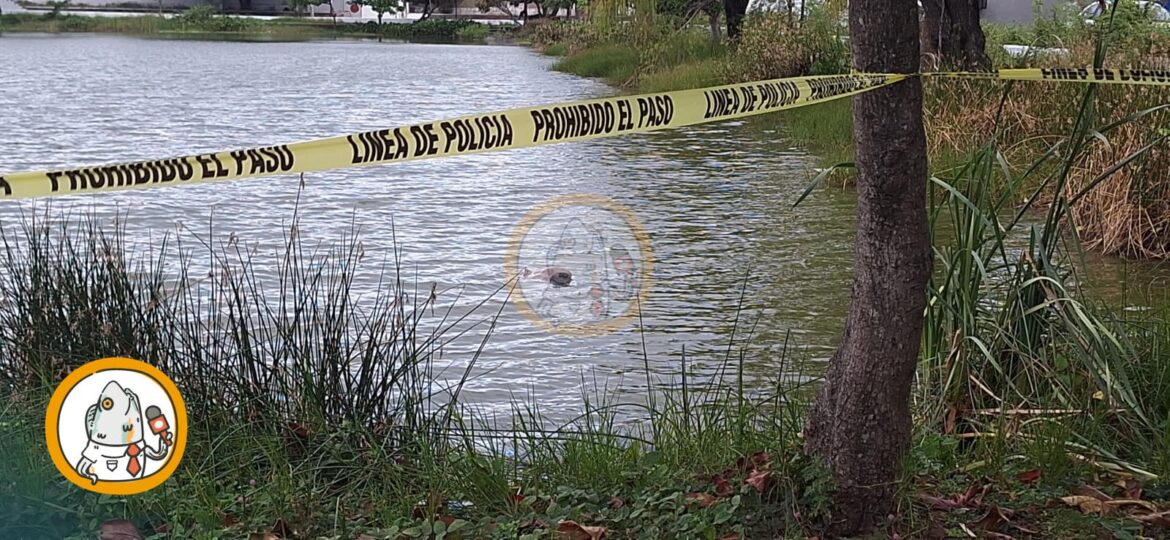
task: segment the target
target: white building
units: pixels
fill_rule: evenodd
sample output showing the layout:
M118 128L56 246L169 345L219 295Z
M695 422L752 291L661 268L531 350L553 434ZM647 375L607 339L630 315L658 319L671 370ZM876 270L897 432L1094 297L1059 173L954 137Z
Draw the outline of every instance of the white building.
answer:
M981 19L986 22L1002 24L1015 24L1026 25L1034 22L1036 14L1036 7L1033 0L980 0L982 6ZM1042 0L1040 7L1041 16L1050 18L1056 9L1064 8L1072 10L1077 9L1077 5L1070 0Z

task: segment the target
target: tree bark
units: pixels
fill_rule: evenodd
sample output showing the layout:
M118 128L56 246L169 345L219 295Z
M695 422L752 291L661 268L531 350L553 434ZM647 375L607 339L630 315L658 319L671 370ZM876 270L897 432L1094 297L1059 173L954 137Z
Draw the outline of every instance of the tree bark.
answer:
M924 14L921 27L922 53L938 67L985 70L990 68L990 60L986 52L986 40L980 22L980 10L977 0L922 0Z
M734 40L738 39L743 20L746 14L749 0L723 0L725 14L727 27L727 35L729 40Z
M720 19L721 12L717 7L715 9L705 8L704 11L708 17L711 39L712 43L718 44L722 41ZM712 4L713 6L718 6L718 4Z
M926 210L926 147L922 116L922 89L920 79L914 78L852 98L858 191L857 228L852 296L842 342L830 361L825 380L806 426L806 452L821 458L833 474L832 514L825 525L827 538L865 533L884 521L892 507L900 463L908 449L911 434L909 396L919 353L927 286L932 261ZM854 70L873 73L916 73L920 65L916 0L852 0L850 4L850 31Z

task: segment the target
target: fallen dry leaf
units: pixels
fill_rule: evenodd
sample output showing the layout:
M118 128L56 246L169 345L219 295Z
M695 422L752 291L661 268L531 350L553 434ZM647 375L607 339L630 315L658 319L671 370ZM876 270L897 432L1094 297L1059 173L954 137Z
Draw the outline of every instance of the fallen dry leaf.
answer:
M103 522L99 527L99 540L142 540L143 537L134 524L127 520L119 519Z
M738 533L732 532L720 536L718 540L739 540L740 537Z
M991 487L990 483L985 485L971 485L964 493L959 495L955 500L960 506L974 507L980 505L984 496L990 492Z
M1113 498L1094 487L1087 485L1082 485L1076 489L1075 494L1078 495L1092 497L1101 501L1108 501Z
M712 479L714 486L714 492L716 496L722 497L726 497L735 493L735 487L722 475L715 475Z
M772 481L772 475L770 471L762 470L755 470L750 473L744 481L744 483L754 488L760 493L764 493L770 488Z
M929 506L933 510L940 510L947 511L956 509L961 506L955 501L924 494L919 494L918 498Z
M991 506L987 514L971 525L989 532L999 530L1002 526L1010 523L1010 518L1015 514L1011 511L996 506Z
M1115 499L1102 502L1107 507L1114 507L1118 508L1126 506L1138 506L1143 508L1152 513L1158 512L1158 507L1154 504L1150 502L1136 499Z
M548 527L547 523L542 520L538 519L533 519L522 525L519 530L522 534L526 534L531 533L537 530L545 529Z
M1017 475L1017 479L1021 482L1028 485L1032 484L1041 477L1041 473L1039 469L1034 469L1022 472Z
M1153 514L1132 516L1132 518L1144 524L1157 527L1170 528L1170 511L1166 511Z
M1079 508L1082 513L1101 514L1105 509L1104 504L1101 500L1094 497L1082 495L1064 496L1060 499L1067 505Z
M944 430L944 434L951 434L955 433L956 423L957 423L958 409L953 405L949 405L945 421Z
M249 540L280 540L280 537L270 532L264 533L251 533L249 536Z
M296 437L301 439L305 439L309 438L310 434L309 429L305 426L298 423L293 422L289 422L286 427L287 427L289 433Z
M562 521L559 525L557 531L571 540L598 540L603 537L607 530L605 527L597 526L585 526L573 521Z
M706 493L694 492L685 494L685 500L689 503L696 503L703 508L707 508L717 503L718 499L711 495Z
M621 508L625 506L625 502L621 499L615 496L610 499L609 505L610 508L616 510Z
M946 528L931 519L925 536L930 540L943 540L949 537L949 533Z
M737 459L736 466L742 472L747 472L754 469L769 469L771 464L769 455L765 452L761 451L749 456L744 456Z
M1142 499L1143 489L1141 482L1131 478L1118 480L1117 484L1123 491L1123 497L1126 499Z
M370 535L366 534L362 533L364 534L360 534L354 539L357 540L377 540L376 538Z

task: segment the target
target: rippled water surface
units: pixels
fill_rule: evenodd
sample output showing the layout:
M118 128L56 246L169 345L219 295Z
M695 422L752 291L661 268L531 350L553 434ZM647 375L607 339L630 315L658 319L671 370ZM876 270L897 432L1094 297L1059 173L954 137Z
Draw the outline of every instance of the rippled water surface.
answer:
M642 381L643 345L653 371L676 373L683 348L697 370L709 369L724 355L743 295L740 334L754 328L758 345L747 357L749 379L757 384L781 370L780 353L787 333L807 358L825 360L838 337L849 297L853 195L845 190L819 190L795 210L791 206L808 183L813 159L790 147L775 117L636 136L446 159L309 174L300 200L301 232L309 241L335 242L356 224L368 257L360 287L375 288L381 262L391 260L394 238L403 246L403 275L425 293L436 283L440 304L462 314L503 287L505 254L513 228L529 210L561 194L582 193L608 196L631 209L647 230L654 250L653 286L643 310L643 333L632 324L613 334L591 337L561 336L534 326L498 293L472 316L487 319L504 308L464 397L489 407L532 394L545 412L564 413L578 408L584 379L636 390ZM612 91L603 84L550 71L551 60L520 47L462 46L354 42L248 43L152 40L101 36L5 36L0 38L0 172L168 156L280 143L433 120L458 115L605 95ZM97 211L106 221L124 212L129 232L143 245L171 234L228 237L232 232L263 259L280 250L298 197L296 177L276 177L55 200L54 207ZM441 364L457 375L480 343L480 331L447 346ZM33 203L0 204L0 219L9 224Z

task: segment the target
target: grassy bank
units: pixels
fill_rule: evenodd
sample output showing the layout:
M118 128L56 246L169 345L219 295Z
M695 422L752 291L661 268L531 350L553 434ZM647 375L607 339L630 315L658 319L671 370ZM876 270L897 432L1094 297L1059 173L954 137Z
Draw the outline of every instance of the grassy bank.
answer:
M162 17L151 15L116 17L98 17L73 15L61 12L0 14L0 32L49 33L111 33L137 35L191 34L204 35L218 35L241 38L301 40L342 37L379 38L401 40L432 40L471 43L481 43L490 38L505 38L511 29L504 27L498 28L468 20L430 19L412 24L334 23L328 20L299 18L258 19L218 15L211 6L200 6L185 11L173 17Z
M583 396L582 416L561 426L543 419L537 403L514 403L513 418L498 422L481 416L458 399L463 373L436 374L432 361L456 334L488 337L495 316L482 310L456 319L439 300L400 281L395 262L383 268L366 262L358 238L343 239L332 249L318 251L302 246L292 224L283 253L261 261L239 243L163 241L152 258L136 255L120 230L46 214L22 225L3 224L4 252L0 254L0 327L0 451L13 466L0 480L0 530L9 538L90 537L101 519L128 518L154 537L193 538L243 537L268 531L289 538L430 538L546 538L567 521L612 529L611 537L704 537L799 529L798 522L771 518L815 495L778 482L775 491L742 483L749 474L810 477L809 465L795 458L798 425L788 415L789 387L780 380L771 393L748 393L732 384L686 379L653 383L647 399L621 405L604 392ZM87 360L106 355L129 355L157 365L175 380L184 396L191 421L187 453L178 474L159 490L128 498L95 497L60 481L43 449L42 416L50 391L63 375ZM690 495L712 489L702 475L729 469L717 504ZM359 295L351 286L358 273L384 276L375 297ZM770 456L739 468L737 458L762 452ZM259 266L277 269L271 282L256 277ZM467 371L477 362L474 354L457 362ZM618 415L641 419L633 424L617 424ZM736 357L730 353L723 361L736 371ZM275 299L267 290L288 291Z
M736 46L713 44L706 29L663 22L651 32L641 27L603 31L581 24L559 23L526 30L544 52L563 56L554 67L581 76L596 77L631 91L652 92L772 78L848 72L849 58L833 10L813 9L802 23L782 13L750 16ZM1162 130L1170 112L1157 109L1168 101L1164 90L1156 87L1112 86L1094 92L1091 125L1104 127L1140 111L1157 110L1097 141L1069 168L1068 197L1092 185L1102 184L1073 208L1080 236L1088 247L1109 254L1140 258L1170 258L1170 193L1170 159ZM991 81L935 79L924 81L927 134L932 171L948 175L967 162L973 151L995 138L1005 167L990 180L997 194L1009 193L1013 177L1026 176L1036 183L1027 187L1042 194L1052 175L1026 174L1028 167L1071 127L1083 88L1072 84L1023 83L1012 85ZM1106 67L1161 67L1170 55L1170 33L1139 18L1121 14L1089 28L1073 15L1061 14L1028 28L987 26L988 48L996 67L1041 67L1094 65L1098 43L1103 45L1102 65ZM848 100L776 113L775 117L791 141L819 157L822 168L852 160L852 118ZM1063 53L1013 57L1003 50L1004 43L1063 48Z
M396 254L387 267L371 263L353 235L328 248L306 247L290 224L283 251L261 259L243 240L168 238L145 250L108 225L48 212L0 227L0 403L0 451L13 465L0 480L0 529L7 537L87 538L104 519L127 518L152 538L236 538L267 533L283 538L552 538L560 530L584 539L604 527L607 538L802 538L816 533L831 487L821 466L802 456L800 430L812 386L781 374L808 371L795 341L766 359L756 359L750 312L724 354L684 360L671 377L646 374L646 393L633 397L598 388L582 394L580 416L566 423L549 422L533 400L513 402L511 418L488 418L458 396L477 355L457 359L444 375L435 372L433 360L458 333L489 340L495 314L480 309L456 319L442 299L400 277ZM1070 538L1158 536L1168 531L1157 514L1168 507L1170 463L1170 324L1164 311L1119 312L1080 297L1072 286L1070 255L1047 230L1068 220L1055 215L1024 254L1004 249L1004 239L1026 225L1002 219L1002 200L987 195L996 149L986 148L955 175L936 182L932 219L941 271L932 283L922 362L915 392L915 444L906 466L899 505L882 536L961 537L967 532ZM192 421L183 467L159 489L127 499L89 495L60 480L42 447L43 410L56 381L81 363L105 355L129 355L157 365L177 381ZM748 361L771 361L778 375L771 385L741 387L740 368ZM359 294L353 287L354 275L382 275L377 293ZM723 367L714 378L695 377L686 367L698 361ZM1076 495L1116 506L1098 513Z

